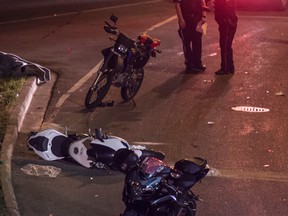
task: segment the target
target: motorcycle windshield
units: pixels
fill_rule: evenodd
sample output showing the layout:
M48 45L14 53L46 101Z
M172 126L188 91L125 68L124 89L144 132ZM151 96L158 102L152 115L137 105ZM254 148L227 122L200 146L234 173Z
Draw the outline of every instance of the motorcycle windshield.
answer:
M145 174L145 176L152 176L156 174L161 172L164 168L165 167L165 163L162 161L156 158L152 157L147 157L142 163L140 168L140 172L141 170L142 174Z

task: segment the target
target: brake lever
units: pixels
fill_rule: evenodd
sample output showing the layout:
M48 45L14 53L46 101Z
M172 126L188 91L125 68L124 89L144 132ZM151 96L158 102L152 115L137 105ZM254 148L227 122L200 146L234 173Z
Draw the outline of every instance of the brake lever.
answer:
M106 21L105 22L105 23L108 27L113 28L111 24Z
M109 40L113 41L117 41L116 40L112 35L111 37L110 35Z

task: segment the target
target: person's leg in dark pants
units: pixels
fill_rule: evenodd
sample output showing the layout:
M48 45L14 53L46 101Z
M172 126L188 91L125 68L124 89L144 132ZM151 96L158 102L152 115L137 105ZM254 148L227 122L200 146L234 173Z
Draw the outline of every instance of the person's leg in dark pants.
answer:
M186 68L188 68L192 67L193 61L192 63L193 55L191 45L191 34L188 28L184 28L186 29L180 29L179 32L180 36L182 40L184 56L185 58L185 62Z
M201 59L202 55L202 33L198 32L195 29L192 33L192 48L193 58L192 56L193 62L193 66L196 70L197 69L203 70L202 66L203 67Z
M229 25L227 29L227 44L226 49L227 47L226 53L226 57L227 61L225 70L230 72L234 72L235 68L234 68L233 51L232 45L235 33L236 33L236 26L233 26Z
M225 71L226 73L227 63L227 45L228 29L226 24L221 24L223 25L219 25L220 40L219 40L221 55L221 70Z
M215 74L228 73L234 73L235 68L234 70L233 52L232 45L234 37L236 30L236 26L231 26L227 23L224 23L219 25L220 38L219 43L220 43L221 57L221 69Z

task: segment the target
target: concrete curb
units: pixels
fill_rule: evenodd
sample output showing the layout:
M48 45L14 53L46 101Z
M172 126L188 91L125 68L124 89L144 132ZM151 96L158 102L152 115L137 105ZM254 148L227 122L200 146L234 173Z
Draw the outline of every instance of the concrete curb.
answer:
M1 154L1 160L3 161L3 165L1 165L1 181L5 204L8 216L20 216L20 215L12 184L11 171L11 164L13 152L16 142L19 131L21 127L27 111L32 100L33 96L36 91L37 87L36 78L30 76L25 83L23 87L19 97L17 103L12 112L6 131L2 145Z

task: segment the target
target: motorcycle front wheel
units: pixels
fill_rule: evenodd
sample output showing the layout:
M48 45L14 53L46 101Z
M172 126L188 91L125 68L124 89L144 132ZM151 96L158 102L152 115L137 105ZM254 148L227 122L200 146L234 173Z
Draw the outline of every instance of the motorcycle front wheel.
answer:
M192 199L187 202L185 207L181 206L179 206L173 209L174 210L169 212L168 216L195 216L196 214L196 201L193 199Z
M130 100L136 95L142 84L142 83L144 76L144 70L142 67L141 69L137 69L127 80L125 80L124 84L121 89L121 96L125 103L126 102Z
M88 109L94 108L98 106L102 103L102 101L108 92L112 83L113 78L113 74L111 72L107 72L101 73L98 72L97 78L96 79L93 84L89 89L86 95L85 102L85 107Z

